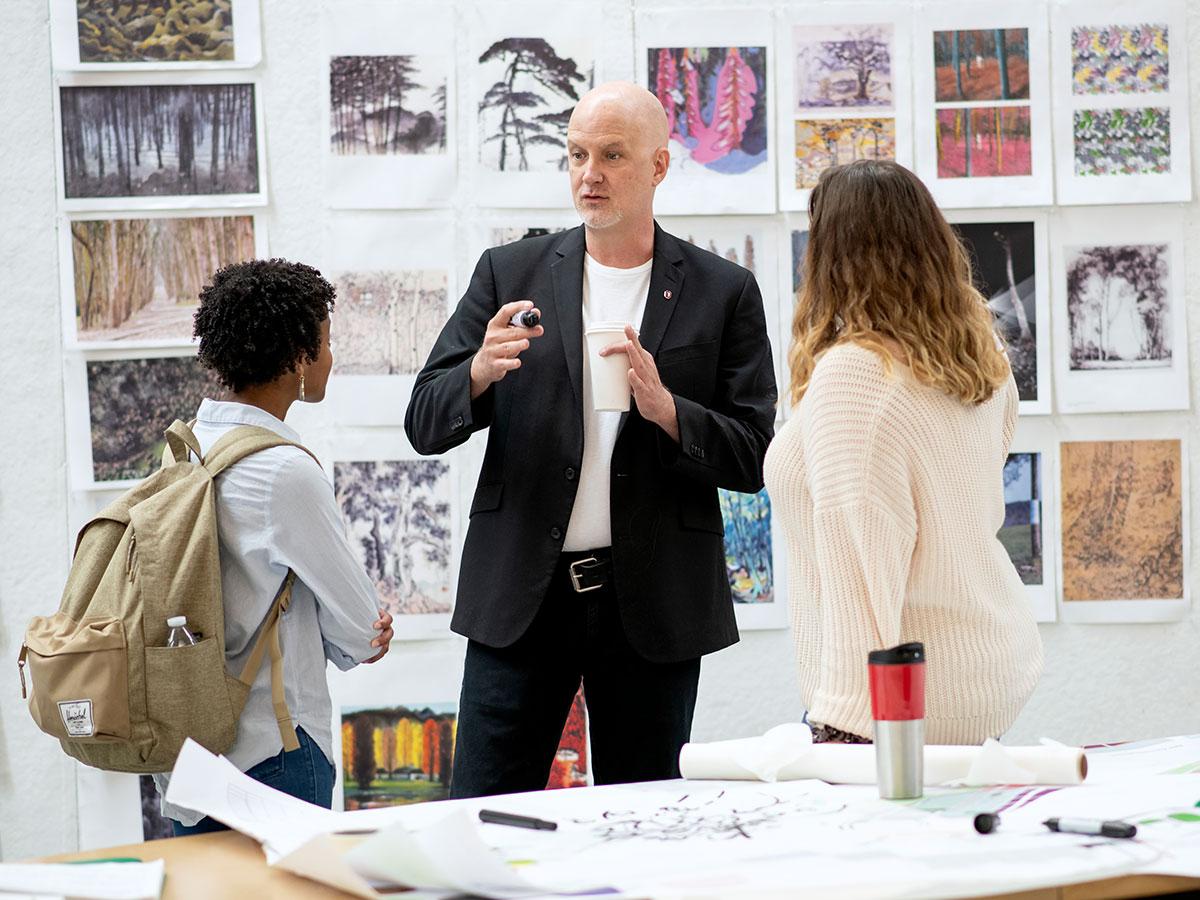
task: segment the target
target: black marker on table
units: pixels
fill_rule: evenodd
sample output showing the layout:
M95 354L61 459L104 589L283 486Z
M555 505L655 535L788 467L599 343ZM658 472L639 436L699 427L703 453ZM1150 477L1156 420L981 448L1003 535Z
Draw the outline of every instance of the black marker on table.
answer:
M515 314L510 320L510 326L532 328L537 326L540 321L540 316L537 310L529 309Z
M515 814L483 809L479 811L479 818L483 823L506 825L537 830L547 830L552 831L557 829L557 823L550 821Z
M1133 838L1137 832L1136 825L1114 820L1107 821L1072 818L1051 818L1044 821L1043 825L1053 831L1058 832L1109 837L1114 838Z

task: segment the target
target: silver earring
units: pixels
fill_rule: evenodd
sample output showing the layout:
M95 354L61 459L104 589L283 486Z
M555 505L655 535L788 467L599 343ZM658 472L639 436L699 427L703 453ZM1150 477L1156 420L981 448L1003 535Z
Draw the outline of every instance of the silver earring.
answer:
M304 373L301 373L298 394L298 399L301 403L305 401L305 378Z

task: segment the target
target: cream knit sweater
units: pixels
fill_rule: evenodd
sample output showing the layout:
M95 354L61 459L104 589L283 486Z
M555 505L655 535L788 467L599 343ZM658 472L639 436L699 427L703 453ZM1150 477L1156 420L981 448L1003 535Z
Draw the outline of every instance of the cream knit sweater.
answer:
M811 721L868 737L873 733L866 671L868 651L919 639L926 645L926 742L974 745L1006 731L1032 692L1042 669L1042 643L1020 579L996 535L1004 520L1002 472L1016 420L1019 399L1013 379L985 403L971 407L917 381L906 366L894 362L891 377L873 350L852 344L834 346L821 357L797 412L780 430L766 454L765 481L788 544L790 609L803 699Z

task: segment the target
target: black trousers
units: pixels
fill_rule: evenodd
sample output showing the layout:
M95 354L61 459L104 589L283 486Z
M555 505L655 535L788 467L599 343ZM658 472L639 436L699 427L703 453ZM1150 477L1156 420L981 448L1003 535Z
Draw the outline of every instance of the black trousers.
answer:
M541 608L527 632L512 646L497 649L469 641L459 711L450 797L461 798L544 789L575 692L582 681L589 718L592 768L596 784L622 783L679 777L678 756L681 746L689 740L698 684L700 658L666 665L645 660L630 647L623 630L611 581L593 591L578 593L571 586L567 564L590 554L563 554Z

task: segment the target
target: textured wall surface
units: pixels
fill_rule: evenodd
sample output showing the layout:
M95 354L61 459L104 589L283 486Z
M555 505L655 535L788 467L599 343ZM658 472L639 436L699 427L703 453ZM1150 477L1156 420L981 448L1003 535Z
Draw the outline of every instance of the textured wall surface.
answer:
M0 308L4 311L0 379L6 422L0 442L0 664L12 666L27 619L54 608L64 579L69 546L63 423L63 384L56 239L52 97L46 0L5 0L0 7ZM1070 743L1200 731L1200 683L1195 652L1200 643L1200 616L1195 608L1183 622L1169 625L1043 625L1047 669L1037 692L1005 740L1030 742L1045 734ZM264 62L257 71L265 106L270 208L267 215L271 253L299 260L319 254L327 212L321 196L318 92L322 87L317 0L264 0ZM0 856L9 860L73 849L77 840L74 766L33 725L19 697L15 672L7 667L0 692ZM711 657L704 663L694 735L699 741L748 735L800 716L790 638L786 631L748 632L740 644ZM599 30L607 78L632 77L632 12L628 1L606 0L575 7L585 27ZM1188 282L1192 370L1200 368L1200 263L1193 260ZM1192 15L1188 38L1192 60L1192 119L1200 105L1200 15ZM1200 246L1200 222L1195 202L1187 206L1187 242ZM467 188L452 214L461 226L476 213ZM1200 432L1190 416L1192 485L1196 485ZM460 82L459 128L470 124L464 77ZM1125 415L1132 436L1141 425L1170 416ZM465 278L473 263L463 240L455 263Z

